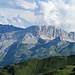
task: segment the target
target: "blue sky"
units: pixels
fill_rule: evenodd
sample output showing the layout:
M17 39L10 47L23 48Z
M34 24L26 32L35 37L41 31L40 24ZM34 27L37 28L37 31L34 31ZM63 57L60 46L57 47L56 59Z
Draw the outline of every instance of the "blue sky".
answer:
M67 31L75 31L75 0L0 0L0 23L3 24L8 24L12 25L11 24L17 27L21 27L23 28L28 27L32 25L55 25L57 27L59 27Z

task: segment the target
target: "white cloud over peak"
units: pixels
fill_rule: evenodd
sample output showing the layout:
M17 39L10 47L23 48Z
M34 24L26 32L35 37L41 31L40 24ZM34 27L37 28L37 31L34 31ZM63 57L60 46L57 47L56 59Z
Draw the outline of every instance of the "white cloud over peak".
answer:
M44 19L48 26L49 25L53 25L58 26L63 29L67 31L75 31L75 23L74 19L75 21L75 15L74 17L75 11L75 5L72 4L75 4L75 1L73 0L72 0L74 2L71 2L71 1L71 0L70 0L70 1L70 3L67 3L62 0L48 0L47 2L39 1L39 2L41 6L40 5L41 9L41 13L43 13Z

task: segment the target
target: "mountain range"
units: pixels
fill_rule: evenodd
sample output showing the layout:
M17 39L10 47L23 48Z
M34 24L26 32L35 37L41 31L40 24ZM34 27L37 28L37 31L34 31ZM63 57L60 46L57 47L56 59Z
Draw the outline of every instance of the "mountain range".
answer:
M65 31L58 27L52 26L33 26L23 29L24 28L19 28L15 27L12 25L1 25L0 23L0 66L4 66L10 64L16 63L19 62L23 62L23 61L35 58L45 58L55 56L62 56L60 55L65 56L74 55L75 53L75 32L71 32L69 33Z

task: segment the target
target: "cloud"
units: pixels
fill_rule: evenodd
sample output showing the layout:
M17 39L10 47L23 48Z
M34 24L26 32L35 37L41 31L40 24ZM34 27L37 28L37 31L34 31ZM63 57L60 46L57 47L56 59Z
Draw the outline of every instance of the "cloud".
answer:
M1 13L1 15L5 16L6 18L8 18L8 19L12 19L13 17L16 17L18 15L26 21L30 23L30 25L35 23L36 20L36 15L34 15L34 12L31 11L19 10L18 9L11 9L11 8L7 8L5 9L5 8L0 8L0 13ZM27 23L27 25L25 24L25 27L28 27L29 24ZM13 21L12 24L13 24ZM16 26L16 23L15 26ZM14 11L14 12L13 11ZM13 12L13 13L12 12ZM11 14L10 13L11 13Z
M39 1L40 6L41 10L40 8L40 13L42 13L44 17L44 19L47 25L53 25L58 26L67 31L75 31L75 20L74 22L75 18L75 15L74 17L75 11L75 1L73 0L69 0L69 4L67 0L66 1L64 0L65 1L61 0L48 0L47 2Z
M0 8L16 8L17 7L16 4L16 0L6 0L8 1L4 0L0 0Z
M0 24L8 24L9 22L8 21L4 16L0 15Z
M17 16L12 18L11 20L11 24L16 25L18 26L16 27L27 28L25 27L31 25L31 23L27 21L23 18L21 16L17 15Z
M30 2L23 0L19 0L16 2L17 6L19 6L25 9L34 9L38 7L35 2Z
M0 19L0 23L7 24L13 24L14 26L21 27L27 27L33 25L53 25L58 26L63 29L67 31L75 31L75 20L74 22L75 18L75 0L12 0L14 1L10 0L5 1L7 0L0 0L0 14L1 12Z
M12 25L13 25L17 27L26 28L26 26L32 25L31 24L31 23L27 21L23 18L18 15L14 17L10 18L7 18L1 15L0 16L0 24L9 25L7 24Z

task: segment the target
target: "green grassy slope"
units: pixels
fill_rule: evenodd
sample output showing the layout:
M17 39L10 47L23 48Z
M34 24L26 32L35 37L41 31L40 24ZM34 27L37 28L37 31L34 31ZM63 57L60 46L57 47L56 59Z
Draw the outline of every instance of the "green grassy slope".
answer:
M55 57L43 59L36 59L25 61L25 62L12 65L10 65L3 67L0 68L0 75L75 75L75 63L74 65L75 61L75 56L63 57L65 56L57 56Z

